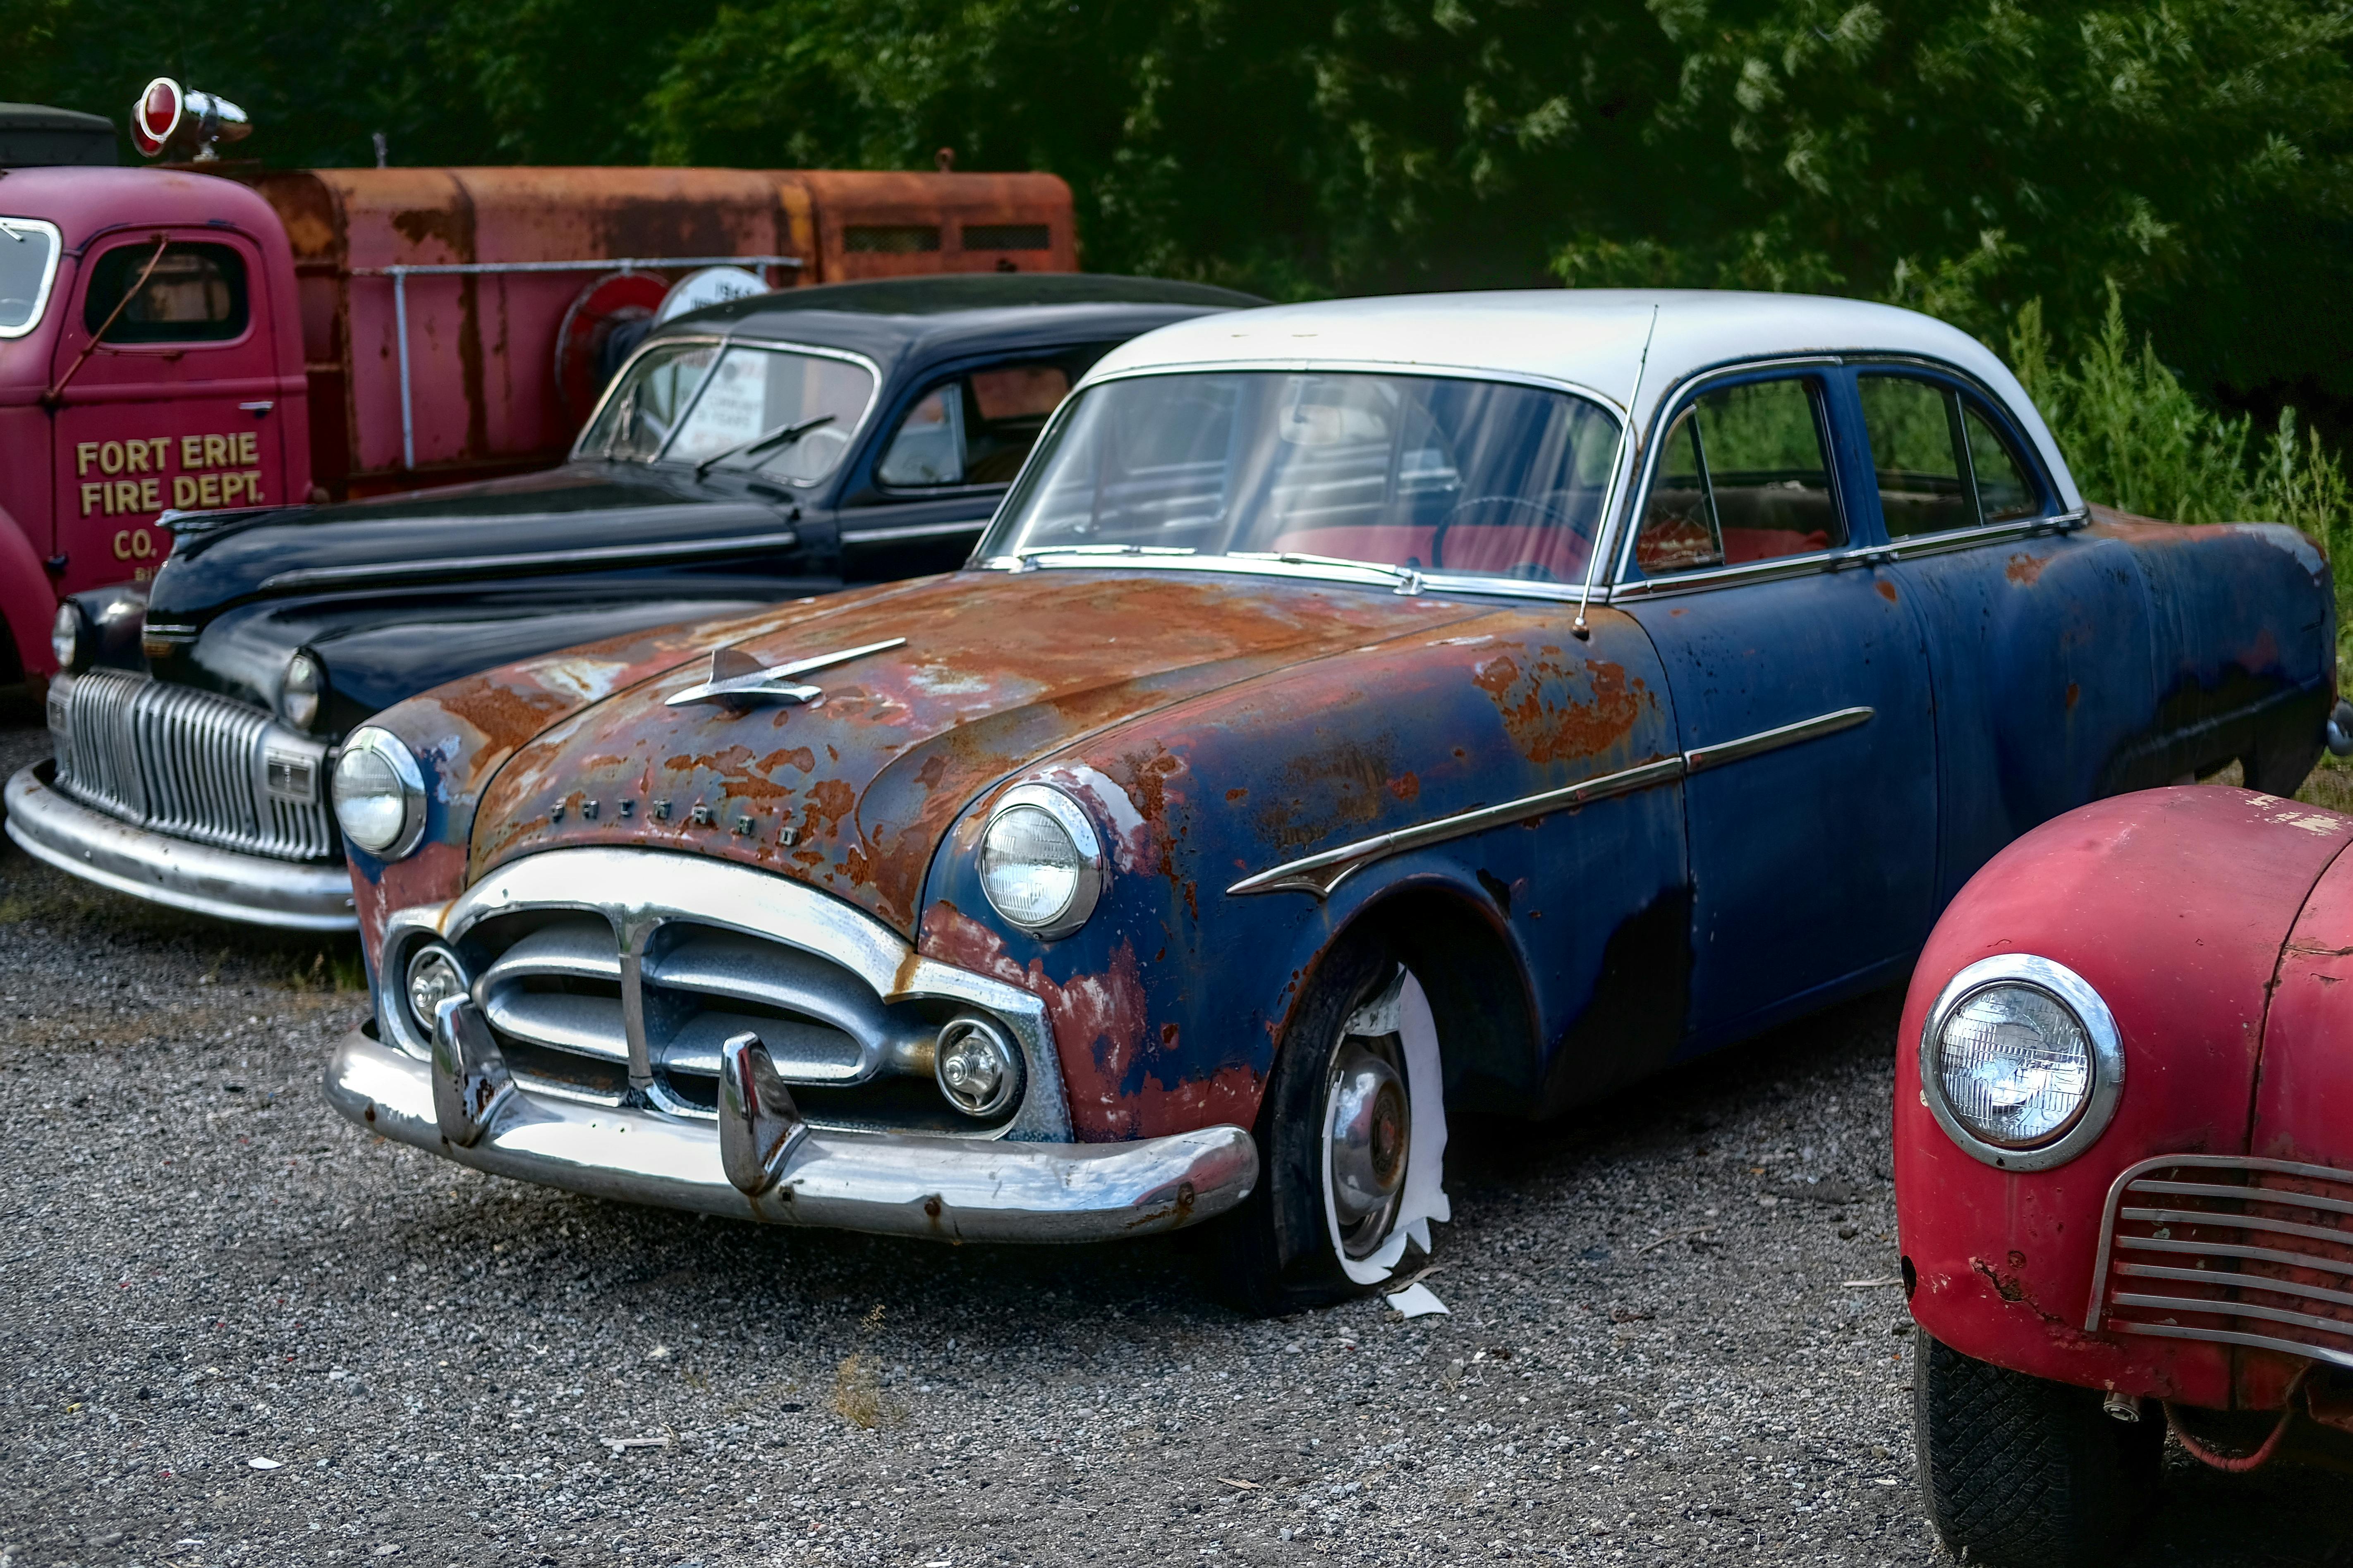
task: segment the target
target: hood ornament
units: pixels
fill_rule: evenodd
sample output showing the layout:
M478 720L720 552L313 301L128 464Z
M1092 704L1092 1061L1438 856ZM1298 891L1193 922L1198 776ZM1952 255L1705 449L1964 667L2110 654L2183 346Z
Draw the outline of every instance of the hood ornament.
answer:
M907 639L902 637L772 667L764 666L752 655L732 647L713 649L708 679L668 697L666 706L679 706L712 700L731 706L749 706L767 701L797 706L812 701L824 695L820 687L796 683L792 678L905 645Z

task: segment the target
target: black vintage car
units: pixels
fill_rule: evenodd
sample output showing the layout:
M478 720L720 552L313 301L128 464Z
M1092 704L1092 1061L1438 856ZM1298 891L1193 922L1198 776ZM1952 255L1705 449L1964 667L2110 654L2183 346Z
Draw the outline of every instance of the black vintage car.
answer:
M176 542L143 607L120 589L86 595L61 609L57 635L62 669L47 700L56 758L19 772L6 785L7 831L27 852L90 879L155 901L267 925L326 930L352 927L351 889L324 785L335 742L379 709L458 677L528 656L864 584L949 570L962 563L1053 408L1091 364L1116 344L1168 322L1262 302L1226 289L1145 279L1025 273L849 283L758 296L685 315L651 331L615 377L566 464L541 474L343 505L183 515L171 519Z

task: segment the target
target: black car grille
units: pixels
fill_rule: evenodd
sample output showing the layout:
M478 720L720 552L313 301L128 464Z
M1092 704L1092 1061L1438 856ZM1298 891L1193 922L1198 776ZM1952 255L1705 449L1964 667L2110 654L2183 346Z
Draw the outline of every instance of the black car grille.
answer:
M122 671L95 670L52 684L48 716L56 744L56 786L72 799L150 830L202 844L287 860L322 860L340 853L340 839L327 805L324 773L329 747L280 726L267 712L215 694Z

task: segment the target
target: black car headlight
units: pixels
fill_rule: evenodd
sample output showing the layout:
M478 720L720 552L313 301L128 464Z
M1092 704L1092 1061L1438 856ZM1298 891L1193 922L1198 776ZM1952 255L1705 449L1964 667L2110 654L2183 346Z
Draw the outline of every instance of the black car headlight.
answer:
M1976 1158L2005 1170L2038 1170L2063 1163L2088 1149L2111 1120L2124 1083L2124 1057L2113 1014L2090 984L2063 965L2029 954L2007 954L1974 963L1954 976L1928 1014L1920 1047L1921 1089L1932 1113L1953 1140Z
M325 672L318 658L307 650L299 650L290 658L281 679L278 705L280 715L291 727L303 731L311 731L321 714L327 689Z
M399 739L381 728L364 725L348 738L335 762L331 792L338 823L351 841L381 859L395 859L408 853L420 839L425 824L426 805L422 772L413 755Z
M70 600L58 605L52 626L52 651L61 672L77 674L87 665L90 649L90 627L81 609Z

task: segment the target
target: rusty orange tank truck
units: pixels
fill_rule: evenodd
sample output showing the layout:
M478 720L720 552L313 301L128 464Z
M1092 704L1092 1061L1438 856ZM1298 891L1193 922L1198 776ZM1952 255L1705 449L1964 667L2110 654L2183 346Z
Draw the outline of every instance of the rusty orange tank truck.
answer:
M171 545L159 513L373 494L522 471L561 460L608 372L659 311L754 288L955 271L1075 269L1070 190L1054 175L655 168L373 168L274 170L216 154L247 128L234 104L160 79L133 105L133 142L163 166L121 169L110 121L68 110L0 103L0 686L53 670L50 628L62 594L148 579Z

